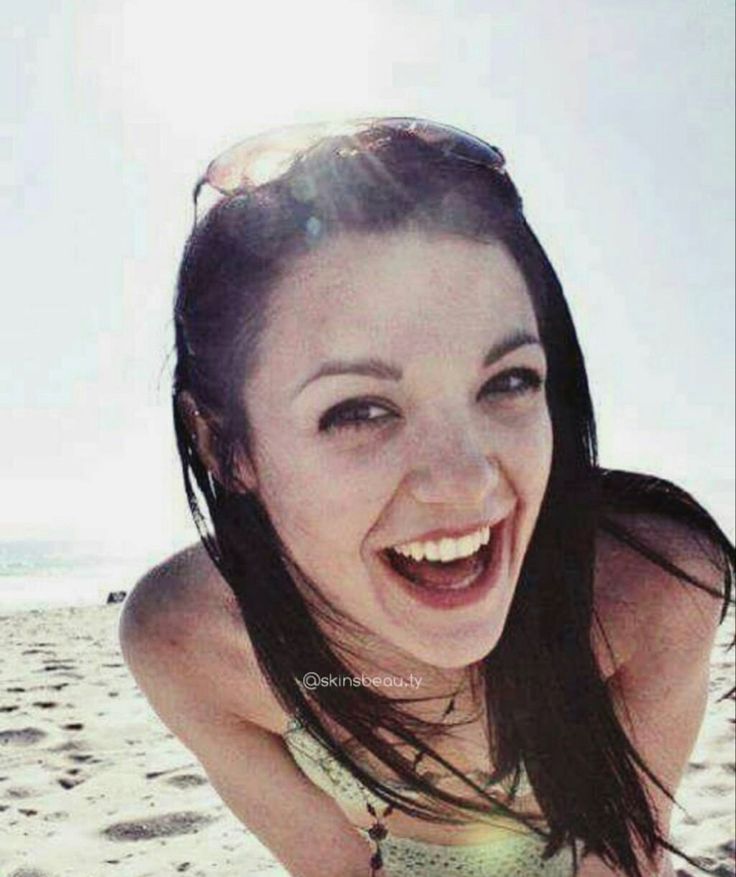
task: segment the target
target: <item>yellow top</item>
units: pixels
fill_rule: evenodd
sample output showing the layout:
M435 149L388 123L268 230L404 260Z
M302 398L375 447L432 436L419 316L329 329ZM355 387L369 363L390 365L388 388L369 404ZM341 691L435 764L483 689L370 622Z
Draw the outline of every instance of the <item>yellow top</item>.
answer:
M437 844L390 834L381 844L384 865L391 877L500 877L570 877L575 874L572 850L564 846L553 858L542 860L545 840L520 826L513 832L504 832L503 837L479 844L465 845ZM297 718L290 721L284 736L287 747L296 764L313 783L332 798L353 805L370 803L379 810L385 808L386 802L361 783L312 736ZM521 794L532 789L524 772L517 793ZM401 784L383 781L387 786L401 788L404 794L411 794ZM368 832L360 828L355 829L368 840Z

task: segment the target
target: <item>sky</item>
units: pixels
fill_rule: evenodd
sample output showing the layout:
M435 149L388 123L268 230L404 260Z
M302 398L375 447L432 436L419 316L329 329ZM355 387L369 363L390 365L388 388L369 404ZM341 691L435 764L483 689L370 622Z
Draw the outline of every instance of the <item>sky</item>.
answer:
M731 1L541 0L342 0L223 2L9 0L3 7L8 38L0 59L3 316L0 325L0 539L58 539L103 543L116 552L161 556L197 538L183 498L170 423L171 302L178 259L192 220L191 187L210 159L233 142L271 126L360 115L415 115L458 125L502 147L525 202L527 215L562 278L585 353L598 417L603 465L661 474L692 490L733 534L734 444L734 10Z

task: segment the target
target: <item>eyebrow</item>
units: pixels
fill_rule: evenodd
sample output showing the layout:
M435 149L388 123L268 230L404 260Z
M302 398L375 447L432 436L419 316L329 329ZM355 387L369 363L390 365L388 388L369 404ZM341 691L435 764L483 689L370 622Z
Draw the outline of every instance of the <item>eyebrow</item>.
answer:
M399 381L404 376L401 367L370 357L356 360L333 360L325 362L313 373L299 385L292 398L300 394L308 385L321 378L339 375L351 374L373 377L377 379ZM498 341L486 354L483 360L483 367L488 367L518 348L529 345L541 345L540 339L535 335L527 331L519 330Z
M523 346L532 345L542 346L539 338L535 335L526 331L520 330L507 336L492 346L484 358L483 363L483 367L490 366L511 352Z

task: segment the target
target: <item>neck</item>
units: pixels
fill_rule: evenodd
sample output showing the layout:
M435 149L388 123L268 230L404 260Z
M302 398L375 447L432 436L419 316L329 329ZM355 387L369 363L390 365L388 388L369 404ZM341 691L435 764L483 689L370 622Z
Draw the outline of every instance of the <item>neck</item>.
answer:
M342 661L349 667L352 675L368 677L376 690L383 695L413 702L406 705L414 715L429 720L437 721L454 695L456 715L464 715L478 708L479 702L478 698L482 693L479 664L456 668L437 667L424 662L372 634L365 634L348 642L343 633L339 642L331 641Z
M353 619L338 612L311 588L302 588L301 589L313 618L334 651L353 676L370 678L371 684L380 694L407 702L404 707L420 718L436 722L442 715L451 698L455 697L455 715L464 717L475 712L484 699L480 663L457 668L444 668L426 663L382 638ZM297 583L302 581L297 569L290 566Z

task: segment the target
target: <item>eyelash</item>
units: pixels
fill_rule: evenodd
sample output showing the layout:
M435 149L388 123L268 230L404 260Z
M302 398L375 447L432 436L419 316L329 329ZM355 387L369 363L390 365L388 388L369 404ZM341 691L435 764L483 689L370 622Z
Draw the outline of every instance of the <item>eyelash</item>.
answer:
M384 404L369 398L347 400L331 409L321 417L318 426L320 432L328 433L343 430L356 431L365 428L379 428L394 414L373 418L349 419L356 414L374 408L386 409ZM481 395L485 395L491 386L516 379L521 381L521 386L496 391L507 398L514 398L537 392L542 386L544 382L541 374L532 368L512 368L495 376L486 383L481 391Z

